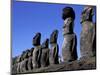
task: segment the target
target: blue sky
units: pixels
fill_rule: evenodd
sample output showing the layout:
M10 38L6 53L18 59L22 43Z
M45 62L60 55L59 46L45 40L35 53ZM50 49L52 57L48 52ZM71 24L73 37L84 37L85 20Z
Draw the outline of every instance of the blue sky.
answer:
M40 32L42 36L41 37L41 44L46 38L50 38L50 35L54 29L57 29L59 32L58 37L59 51L60 49L59 54L59 55L63 54L61 53L62 47L63 38L62 31L63 21L61 17L62 15L62 9L67 6L69 6L73 8L75 12L76 16L76 18L74 24L75 24L74 29L75 34L76 32L77 38L77 50L79 58L80 56L80 34L81 30L80 17L82 10L84 6L83 5L79 5L63 4L57 4L43 3L31 2L27 2L13 1L12 8L12 55L13 57L21 54L23 50L29 49L33 47L32 44L32 39L35 35L35 33ZM95 15L93 19L95 22Z

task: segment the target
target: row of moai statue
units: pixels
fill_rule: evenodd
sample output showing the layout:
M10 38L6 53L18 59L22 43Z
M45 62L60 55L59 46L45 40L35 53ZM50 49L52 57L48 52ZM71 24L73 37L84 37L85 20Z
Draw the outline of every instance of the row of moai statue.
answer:
M58 55L59 51L58 44L57 45L58 30L54 30L51 35L50 38L50 46L51 46L49 50L49 39L47 39L41 44L40 45L41 37L41 33L36 33L36 34L33 38L33 44L34 48L28 49L24 51L23 52L21 55L16 58L16 63L12 66L13 68L12 67L13 72L17 73L15 72L20 73L30 71L37 68L47 67L47 66L55 64L59 64L59 55L58 57L59 53Z
M16 59L16 64L13 65L12 68L13 66L13 71L18 72L26 72L26 71L42 67L46 67L53 64L59 64L59 54L58 56L59 51L59 47L57 43L58 34L58 30L54 30L51 35L50 38L51 39L46 39L42 44L40 43L41 39L41 33L37 33L33 38L33 44L34 48L29 49L25 51L19 56ZM92 21L94 11L92 6L86 6L83 10L81 15L81 19L82 29L80 37L80 44L81 58L85 57L87 58L92 57L96 55L95 53L96 49L96 26L94 22L93 24L93 19ZM75 17L75 13L72 7L65 7L64 9L63 7L62 19L64 20L63 31L63 36L64 38L62 48L62 54L63 62L69 62L77 60L78 56L77 55L77 37L73 30L74 30L74 23ZM50 49L49 46L49 42L50 44Z
M13 58L13 62L12 65L13 63L12 70L13 73L25 72L25 71L33 69L33 66L31 66L32 64L32 54L33 56L32 52L34 51L34 48L29 49L31 50L28 49L22 52L22 54L15 58Z
M45 67L49 65L56 64L58 64L59 63L58 58L59 48L58 47L57 40L58 34L58 30L54 30L50 37L50 44L51 46L49 50L49 39L46 39L42 44L41 46L40 44L41 34L39 33L38 32L34 38L33 37L33 42L34 48L32 61L33 65L34 68Z
M84 58L90 58L96 55L96 27L95 23L93 23L94 7L92 6L85 6L82 12L81 17L81 22L80 22L82 25L82 30L80 36L80 46L81 58L79 59ZM76 35L73 31L74 25L75 16L75 12L74 12L73 8L69 7L65 7L63 10L62 19L64 20L63 31L64 41L63 39L62 51L63 61L66 62L77 60L77 39Z

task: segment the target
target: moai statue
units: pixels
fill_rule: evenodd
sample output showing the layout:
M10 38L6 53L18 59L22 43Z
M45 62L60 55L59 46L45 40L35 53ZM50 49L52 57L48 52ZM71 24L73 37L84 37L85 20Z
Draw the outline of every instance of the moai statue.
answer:
M92 20L93 16L94 12L93 13L94 9L93 11L93 6L87 6L85 7L84 8L81 15L81 19L82 29L80 39L80 45L81 57L87 57L85 58L90 57L91 57L95 55L95 50L96 46L95 47L96 43L96 35L95 30L96 32L95 28L96 30L95 23L94 24ZM94 46L95 48L93 48Z
M21 55L21 59L20 66L20 72L23 72L22 67L23 69L23 62L24 58L23 57L25 53L25 51L23 51Z
M35 37L33 37L33 41L34 49L32 58L33 70L35 68L39 68L41 66L40 63L41 51L40 38L41 40L41 33L36 33Z
M20 64L22 64L20 66L21 72L26 72L28 69L27 65L28 63L28 55L29 49L28 49L22 53L22 59Z
M49 42L49 39L46 39L42 44L42 48L41 61L41 67L45 67L49 65L49 50L48 46Z
M21 56L20 54L17 59L17 73L19 73L21 69L20 68Z
M19 61L18 58L19 60L19 56L15 57L12 59L12 73L17 73L18 69L18 65Z
M12 57L12 65L16 64L17 62L18 56L14 57Z
M31 48L29 52L28 53L28 62L27 66L29 71L33 69L33 67L32 64L33 66L32 61L32 56L34 49L35 48Z
M50 57L49 55L50 59L49 58L50 61L50 65L55 64L59 64L58 54L59 52L59 48L57 42L58 34L58 30L54 30L51 35L50 38L50 46L51 44L50 51L50 55L49 53Z
M64 38L62 48L62 52L63 60L64 62L68 62L73 61L77 59L77 46L76 48L77 44L77 40L76 35L73 31L74 25L75 13L73 9L74 8L69 7L65 7L64 9L63 7L62 19L64 20L63 31L63 36Z

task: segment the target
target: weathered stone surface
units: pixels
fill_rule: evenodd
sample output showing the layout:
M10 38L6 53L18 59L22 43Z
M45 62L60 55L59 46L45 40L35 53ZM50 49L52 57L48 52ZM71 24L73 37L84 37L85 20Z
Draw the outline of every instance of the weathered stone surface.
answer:
M39 68L41 66L40 61L41 55L41 51L42 49L40 45L39 46L35 46L34 49L32 59L33 68Z
M28 59L28 65L27 63L28 70L32 70L33 68L32 60L32 56L31 55Z
M24 50L21 57L22 59L20 63L20 72L26 72L28 69L27 65L28 63L28 54L29 50L28 48L25 52Z
M30 48L32 49L28 52L28 62L27 67L28 65L28 70L32 70L33 68L32 59L34 48Z
M12 68L13 72L15 72L15 73L19 71L19 64L18 64L20 61L20 56L16 56L18 57L13 58L12 62L13 61L12 65L13 63Z
M20 72L21 69L20 68L21 56L18 56L16 66L17 64L16 69L17 67L17 72Z
M77 48L76 50L77 45L76 40L77 42L76 35L75 34L72 34L64 36L64 39L62 49L62 53L64 62L66 62L73 61L77 59L77 50L76 52Z
M24 59L21 63L21 72L26 72L28 69L27 65L28 61L28 59Z
M63 14L61 15L64 17L62 17L64 21L63 31L64 41L63 39L62 51L63 61L66 62L73 61L77 59L77 47L76 49L77 43L77 39L76 35L73 31L74 23L75 16L75 12L74 12L73 8L69 7L65 7L63 10Z
M58 64L59 62L58 56L59 50L59 48L57 42L58 34L58 30L54 30L51 35L50 38L50 46L51 44L50 51L50 55L49 53L50 57L49 55L50 66L52 64Z
M67 17L64 21L63 30L63 35L69 34L73 34L74 32L73 31L74 23L73 25L74 22L72 18L70 16L68 19Z
M47 39L42 43L41 47L42 45L42 49L50 47L49 46L49 39Z
M42 48L41 61L41 67L45 67L49 65L49 50L48 46L49 42L49 39L46 39L42 44Z
M50 65L55 64L59 64L58 54L59 50L58 44L51 44L51 47L49 57Z
M17 61L18 56L14 57L12 59L12 65L14 65Z
M13 64L15 65L12 65L12 73L18 73L17 70L17 64Z
M33 39L33 45L35 46L34 49L32 59L33 68L39 68L41 66L40 61L41 55L41 51L42 49L40 43L41 38L41 34L39 33L37 33Z
M95 7L91 6L86 6L83 10L81 16L81 23L85 21L92 21L93 15L94 15L93 8Z
M82 13L82 21L81 19L82 29L80 39L80 44L81 56L84 57L90 57L95 55L96 42L96 35L95 30L96 32L95 28L95 24L92 22L93 12L93 7L88 6L86 7L85 7ZM94 46L95 48L93 48Z
M57 43L58 34L58 30L54 30L50 36L50 44L55 43Z

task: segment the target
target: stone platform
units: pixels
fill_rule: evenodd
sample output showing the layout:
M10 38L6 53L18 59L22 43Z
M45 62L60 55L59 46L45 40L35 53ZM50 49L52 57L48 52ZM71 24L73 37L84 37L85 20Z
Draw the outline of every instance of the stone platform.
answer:
M36 73L41 73L52 72L56 72L67 71L71 71L84 70L91 70L96 69L96 61L95 57L91 57L93 58L89 58L85 59L87 58L82 58L82 59L71 62L63 62L59 64L51 65L47 67L40 68L31 70L32 71L28 71L21 73L16 73L19 74L23 74Z

